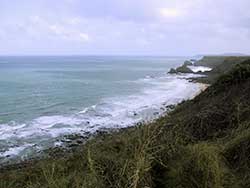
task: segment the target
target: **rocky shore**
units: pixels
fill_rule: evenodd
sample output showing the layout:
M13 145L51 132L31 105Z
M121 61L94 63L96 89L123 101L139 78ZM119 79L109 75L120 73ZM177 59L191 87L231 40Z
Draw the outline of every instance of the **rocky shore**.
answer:
M32 154L30 157L20 160L19 158L15 159L11 159L9 155L5 157L10 158L7 161L0 164L0 171L4 169L15 169L15 167L20 168L21 166L25 166L28 164L33 163L33 161L37 161L42 160L45 158L53 158L62 157L66 155L71 154L75 152L85 144L88 140L95 139L104 135L117 133L119 131L126 131L127 129L131 129L131 127L126 127L128 128L109 128L97 130L95 133L87 132L76 134L66 135L57 139L56 142L60 144L55 144L55 147L53 147L46 149L41 150L36 153ZM187 67L188 66L194 66L195 61L197 60L186 60L183 64L183 65L177 68L175 74L184 73L191 73L195 74L192 70ZM163 104L163 108L162 106L159 110L164 111L163 115L167 114L175 109L175 105L171 105ZM201 90L199 91L204 91L208 86L208 84L203 84ZM191 71L181 71L184 67ZM195 78L187 78L188 80L193 82ZM157 116L160 113L156 111L155 113L153 114ZM138 113L134 112L134 116L138 115L136 114ZM173 74L171 71L168 73Z

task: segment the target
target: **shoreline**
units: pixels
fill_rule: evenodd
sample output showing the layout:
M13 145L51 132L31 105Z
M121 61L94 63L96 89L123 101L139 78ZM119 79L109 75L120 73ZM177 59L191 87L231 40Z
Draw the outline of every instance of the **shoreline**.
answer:
M43 160L49 157L63 157L65 154L70 153L72 154L75 150L83 145L87 142L92 139L97 139L101 135L110 134L114 134L121 131L126 131L132 129L137 126L143 124L149 124L154 122L161 118L162 116L166 116L169 112L173 111L175 108L179 103L179 102L174 104L166 105L166 101L161 104L164 106L164 110L161 112L157 112L158 114L157 116L150 120L143 120L132 125L124 127L110 128L103 128L99 129L92 133L88 132L83 133L77 133L67 134L61 137L60 139L61 145L56 146L45 149L43 149L39 151L25 159L17 160L16 159L12 160L11 159L4 162L0 164L0 171L3 169L7 168L7 169L11 167L12 166L22 166L26 164L29 164L35 161ZM197 91L191 98L191 96L183 100L190 100L194 98L206 89L209 85L204 83L200 82L193 81L193 76L185 77L185 73L181 79L183 79L193 83L198 84L199 89ZM158 110L162 110L163 106L162 108ZM193 74L196 75L198 74Z
M168 115L171 111L175 110L176 106L177 106L181 103L176 103L178 104L174 104L165 106L165 111L161 113L158 117L154 118L149 121L145 121L143 120L130 126L118 128L105 128L98 130L93 133L89 133L89 132L84 135L80 133L76 133L64 135L62 139L63 145L59 146L57 146L46 149L40 151L39 154L34 157L30 157L22 161L16 161L18 162L12 161L13 162L8 161L4 163L0 163L0 172L6 170L10 170L18 168L24 167L33 163L41 160L45 160L48 158L67 157L65 156L73 154L76 150L84 145L89 141L93 139L97 139L100 137L107 135L117 134L117 133L129 131L134 129L138 126L151 124L157 121L161 118ZM197 96L209 87L209 85L208 84L198 83L200 88L198 92L191 98L186 100L191 100Z

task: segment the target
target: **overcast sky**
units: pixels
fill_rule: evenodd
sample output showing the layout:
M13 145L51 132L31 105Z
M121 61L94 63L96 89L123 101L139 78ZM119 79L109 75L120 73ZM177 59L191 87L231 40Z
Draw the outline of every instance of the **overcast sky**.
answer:
M246 53L250 54L250 0L0 0L0 55L68 55L73 54L86 55L90 54L111 55L125 54L130 55L188 55L221 53L234 52Z

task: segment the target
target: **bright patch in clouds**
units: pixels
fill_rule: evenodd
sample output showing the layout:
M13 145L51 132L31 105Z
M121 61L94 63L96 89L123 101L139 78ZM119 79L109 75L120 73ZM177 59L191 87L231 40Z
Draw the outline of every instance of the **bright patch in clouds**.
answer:
M89 41L90 39L89 35L85 33L80 33L79 36L83 41Z
M160 15L166 18L176 18L182 15L182 12L179 10L175 8L161 8L160 11Z

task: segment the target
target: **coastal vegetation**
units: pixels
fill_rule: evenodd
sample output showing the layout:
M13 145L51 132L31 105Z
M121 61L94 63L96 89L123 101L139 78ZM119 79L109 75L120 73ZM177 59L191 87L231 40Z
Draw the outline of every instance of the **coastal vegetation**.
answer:
M134 127L104 134L99 134L74 150L74 152L55 155L44 159L28 161L24 163L0 168L0 188L67 188L71 187L78 188L128 188L158 188L209 188L250 187L250 61L250 57L222 57L218 59L211 57L214 63L210 62L209 57L195 63L213 68L211 72L204 73L208 76L192 80L212 84L206 90L192 100L184 101L176 106L174 110L151 123L141 123Z

